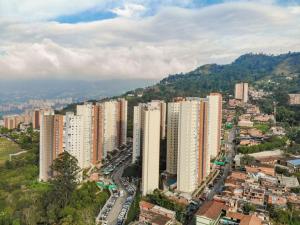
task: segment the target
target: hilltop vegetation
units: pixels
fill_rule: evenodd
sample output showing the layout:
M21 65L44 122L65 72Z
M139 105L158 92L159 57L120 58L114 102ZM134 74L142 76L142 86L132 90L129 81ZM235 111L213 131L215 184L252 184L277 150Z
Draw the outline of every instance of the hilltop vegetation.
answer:
M128 116L128 134L132 136L132 122L133 106L141 102L146 102L155 99L162 99L166 101L171 101L174 97L183 96L187 96L204 97L211 92L221 92L225 99L234 94L234 85L238 82L248 82L257 89L262 89L273 94L267 98L257 102L264 113L273 113L273 101L278 102L278 118L280 122L284 122L292 124L300 120L300 108L288 106L288 93L300 93L300 53L289 53L276 56L272 55L256 54L250 54L242 55L232 63L227 65L223 65L211 64L202 66L190 72L184 74L182 73L168 76L155 85L142 89L141 88L125 93L123 97L133 94L134 96L127 97L129 103ZM138 93L142 93L142 97L138 97Z

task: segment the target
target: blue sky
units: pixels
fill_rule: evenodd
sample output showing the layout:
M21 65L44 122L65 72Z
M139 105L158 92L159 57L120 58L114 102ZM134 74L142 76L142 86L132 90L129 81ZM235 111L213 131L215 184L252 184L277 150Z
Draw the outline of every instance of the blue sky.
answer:
M62 15L56 18L50 18L53 20L63 23L73 23L88 22L109 19L115 18L121 16L114 12L114 9L118 8L121 9L126 7L126 1L107 1L107 4L100 3L99 5L95 5L89 9L82 11L77 12L74 14L70 14ZM127 3L144 6L144 11L138 15L142 17L152 16L159 12L160 9L164 7L178 7L190 9L195 9L228 2L234 2L234 0L206 0L170 1L164 1L154 0L150 1L128 1ZM299 4L300 0L263 0L257 2L271 2L280 6L291 6ZM235 2L240 2L239 0Z
M206 63L217 63L222 64L229 63L242 54L252 52L256 53L279 54L291 51L300 51L300 0L211 0L64 0L0 0L0 79L92 79L129 78L159 79L173 73L186 72Z

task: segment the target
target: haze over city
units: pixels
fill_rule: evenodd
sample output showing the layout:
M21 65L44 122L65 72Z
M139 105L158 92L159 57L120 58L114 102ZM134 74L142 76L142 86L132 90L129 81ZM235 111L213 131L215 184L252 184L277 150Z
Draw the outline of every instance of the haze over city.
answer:
M0 225L203 225L299 225L300 217L300 0L69 0L0 0Z

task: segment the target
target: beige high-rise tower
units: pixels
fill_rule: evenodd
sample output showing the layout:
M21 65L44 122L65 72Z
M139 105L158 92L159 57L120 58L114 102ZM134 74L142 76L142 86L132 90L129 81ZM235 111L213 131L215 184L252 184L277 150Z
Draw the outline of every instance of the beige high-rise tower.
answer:
M64 151L64 141L63 137L64 133L64 115L42 115L40 123L40 147L39 178L40 181L46 181L53 176L53 174L50 168L53 162L58 156L58 155Z
M248 101L248 83L238 83L236 84L235 85L235 99L237 99L241 100L245 103L249 102Z
M181 102L172 102L168 103L167 126L167 148L166 167L166 172L172 175L176 175L177 173L177 169L178 149L178 130L179 118L180 106Z
M155 189L159 188L159 170L160 148L160 123L161 113L159 108L151 106L146 106L142 108L143 120L141 130L142 128L142 134L141 138L142 144L142 183L141 187L142 191L142 195L146 195L152 193Z
M217 156L220 150L221 144L221 136L222 116L222 95L219 93L211 93L208 97L208 149L210 156L211 159Z
M207 99L202 99L192 98L180 103L180 107L178 129L178 150L177 173L177 189L183 192L192 193L197 187L207 176L210 162L207 142L208 140L208 101Z

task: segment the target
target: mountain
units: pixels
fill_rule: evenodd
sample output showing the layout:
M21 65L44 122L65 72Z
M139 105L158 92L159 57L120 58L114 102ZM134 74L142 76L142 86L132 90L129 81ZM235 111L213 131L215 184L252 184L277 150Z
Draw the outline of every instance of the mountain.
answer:
M260 103L265 112L271 112L273 105L273 101L277 101L281 105L287 106L287 93L300 93L300 53L291 53L276 55L254 54L250 53L241 56L230 64L224 65L210 64L201 66L190 72L170 75L154 85L144 88L140 88L127 92L121 96L115 95L115 97L126 97L128 100L128 134L131 135L132 127L133 106L141 102L146 102L155 99L161 99L167 101L171 101L174 97L181 96L185 96L204 97L211 92L221 92L225 98L233 94L235 82L249 82L251 86L273 92L273 94L268 101ZM63 112L70 110L75 111L75 105L73 104L66 108ZM300 112L299 107L295 109L290 107L289 110L298 110L295 114L300 116ZM138 95L142 93L142 96Z
M136 97L127 97L129 103L128 114L128 134L131 135L132 124L133 106L141 102L151 101L153 99L162 99L170 102L174 97L181 96L185 96L204 97L211 92L221 92L226 99L229 95L233 95L235 82L249 82L251 86L273 92L273 95L269 97L268 101L258 103L267 114L273 109L273 101L277 101L279 106L283 105L287 108L288 97L287 93L300 93L300 53L290 53L278 55L252 54L244 54L230 64L224 65L211 64L201 66L190 72L177 74L168 76L155 85L145 88L141 88L125 93L123 97L132 94ZM289 110L296 110L295 115L300 114L299 108L290 108ZM137 96L138 93L143 93L142 97Z
M290 92L300 92L300 53L289 53L280 55L249 54L243 55L230 64L226 65L209 64L199 67L192 71L185 74L179 74L171 75L161 81L150 90L145 92L146 95L159 95L168 100L175 96L205 96L208 92L218 91L224 93L233 94L234 84L241 81L248 82L252 85L265 89L270 90L276 89L276 85L271 82L280 83L282 87L287 87L286 90Z

